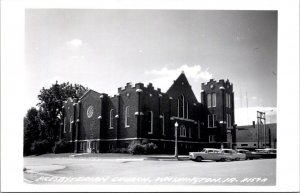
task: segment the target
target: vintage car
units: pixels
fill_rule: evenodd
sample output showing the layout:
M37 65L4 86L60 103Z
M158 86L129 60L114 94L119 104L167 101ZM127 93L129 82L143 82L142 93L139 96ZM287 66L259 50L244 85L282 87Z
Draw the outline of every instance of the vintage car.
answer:
M238 153L234 150L230 149L219 149L209 148L205 148L200 152L190 152L189 155L190 159L194 161L210 160L215 161L219 161L236 160L241 160L246 158L246 155L244 154Z
M212 148L205 148L200 152L191 152L189 153L189 157L191 160L201 162L199 161L206 160L221 161L225 161L226 159L221 152L221 150Z
M266 148L264 149L256 149L256 150L255 154L259 155L263 158L276 158L277 156L277 150L275 149L270 148Z
M246 154L242 153L240 153L232 149L221 149L221 153L225 155L224 156L228 159L226 160L234 160L238 161L241 160L245 160L246 158Z
M260 159L261 157L261 155L257 154L254 152L252 152L248 150L242 149L237 149L235 150L239 153L244 153L246 156L246 160Z

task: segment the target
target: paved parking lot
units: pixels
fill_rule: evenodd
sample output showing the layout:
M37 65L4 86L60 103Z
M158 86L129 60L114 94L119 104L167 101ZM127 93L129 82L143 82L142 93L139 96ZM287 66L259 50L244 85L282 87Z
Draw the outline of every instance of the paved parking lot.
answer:
M275 185L276 181L276 159L267 159L221 162L211 162L211 161L197 162L191 161L183 157L180 162L172 159L146 159L142 156L138 157L105 157L101 158L73 157L55 157L40 156L36 157L24 157L24 180L29 183L54 184L60 183L73 184L89 183L104 184L151 184L166 184L171 185L175 184L198 185L260 185L264 186L269 185Z

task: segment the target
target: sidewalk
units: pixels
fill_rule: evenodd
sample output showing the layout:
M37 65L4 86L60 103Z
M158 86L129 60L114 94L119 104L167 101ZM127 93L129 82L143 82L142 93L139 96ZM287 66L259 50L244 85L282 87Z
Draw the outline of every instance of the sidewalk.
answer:
M123 153L77 153L79 154L71 153L63 153L59 154L46 154L38 156L30 156L26 158L60 158L81 159L101 159L105 160L109 159L116 160L147 160L168 161L178 161L188 160L190 156L184 155L179 155L179 160L175 159L174 155L161 154L145 155L134 155Z
M166 161L182 161L189 160L189 156L185 156L185 155L178 156L178 159L175 158L174 155L148 155L146 159L145 157L145 160L151 160Z

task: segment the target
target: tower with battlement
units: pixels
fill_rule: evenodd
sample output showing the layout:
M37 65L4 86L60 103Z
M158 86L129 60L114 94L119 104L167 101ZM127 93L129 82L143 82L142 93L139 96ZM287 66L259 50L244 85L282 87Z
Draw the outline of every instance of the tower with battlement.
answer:
M208 137L208 141L213 142L218 142L226 146L230 147L232 139L231 138L231 130L234 124L234 99L233 86L228 79L225 81L222 79L218 81L212 79L206 83L202 83L201 99L202 103L207 110L206 115L206 119L207 119L206 123L207 133L209 133Z

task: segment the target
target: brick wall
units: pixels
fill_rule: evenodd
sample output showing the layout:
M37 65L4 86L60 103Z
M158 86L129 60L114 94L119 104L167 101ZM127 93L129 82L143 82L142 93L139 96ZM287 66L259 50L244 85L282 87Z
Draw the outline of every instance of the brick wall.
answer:
M124 88L118 88L118 94L111 97L106 94L102 94L91 90L86 93L79 101L68 100L64 106L64 117L66 117L65 127L72 130L67 129L63 136L67 141L75 141L76 139L82 142L88 140L92 140L99 145L99 152L106 152L112 148L125 148L133 140L140 139L140 138L155 142L164 152L171 152L174 144L175 132L175 122L179 123L178 130L178 140L180 141L179 152L187 152L193 150L198 150L204 147L212 147L219 146L221 143L208 143L209 136L213 135L217 136L217 142L226 142L227 138L227 128L222 127L219 123L221 121L226 121L226 114L231 114L232 122L234 124L234 110L232 86L229 81L220 80L219 82L212 80L206 84L202 84L203 91L201 94L202 104L198 102L183 72L166 93L162 93L160 89L155 89L152 84L145 86L141 83L138 83L133 86L128 82ZM210 93L216 93L216 107L207 108L207 101L206 96ZM208 128L207 117L210 114L216 114L218 123L216 128ZM225 93L231 94L231 108L225 107ZM184 97L184 107L182 111L178 110L178 99L183 101L182 96ZM185 136L180 136L180 127L185 126ZM127 125L125 124L126 114L126 108L129 108L129 116ZM73 116L74 121L72 127L70 124L70 118ZM78 146L74 143L75 152ZM153 116L152 125L151 124L151 115Z

